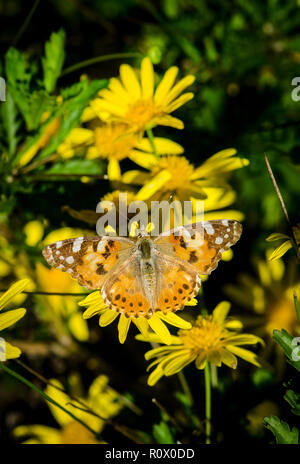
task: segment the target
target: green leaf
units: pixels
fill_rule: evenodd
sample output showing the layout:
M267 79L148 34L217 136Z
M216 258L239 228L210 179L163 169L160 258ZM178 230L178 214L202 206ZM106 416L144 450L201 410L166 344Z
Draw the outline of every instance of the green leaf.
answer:
M289 389L286 392L285 396L284 394L284 399L289 403L292 408L292 412L296 415L300 416L300 394L294 392L293 390Z
M264 426L271 431L274 435L276 439L277 444L299 444L299 430L295 427L291 430L288 424L282 421L276 416L273 416L264 418Z
M62 175L70 175L68 176L75 175L99 175L103 174L104 170L104 165L95 160L75 159L65 162L58 162L45 172L46 175L53 175L57 174Z
M283 329L281 331L277 330L273 330L273 337L276 342L283 348L284 352L288 359L288 362L300 372L300 348L297 342L298 337L294 337Z
M62 28L57 32L53 32L50 37L50 40L46 42L45 47L45 56L42 60L42 64L44 75L43 80L44 86L47 92L50 93L54 90L58 77L60 76L65 57L65 52L64 48L65 44L65 32Z
M153 425L153 435L157 443L162 444L175 444L175 441L172 434L170 429L166 422L162 421L158 424Z
M9 91L6 94L6 101L2 103L1 109L1 113L3 125L4 132L6 141L7 150L9 157L15 153L18 141L17 134L18 129L21 123L17 119L17 109L11 94Z
M53 96L49 96L45 91L41 90L39 91L34 91L29 97L29 103L31 115L31 121L32 129L36 129L39 125L41 120L42 115L47 111L52 111L55 106L56 102L56 98Z
M32 129L31 118L31 113L29 103L29 98L30 92L29 87L31 76L29 72L27 72L26 63L22 54L17 50L11 47L7 52L5 56L5 68L7 83L8 92L10 92L24 119L27 127L30 131Z
M90 82L90 84L86 83L86 85L79 94L63 103L60 109L55 116L61 116L61 124L57 133L53 136L45 149L40 152L36 159L42 159L54 153L59 145L65 140L70 131L78 125L83 111L88 104L91 98L92 98L97 94L99 90L108 85L108 80L95 80Z

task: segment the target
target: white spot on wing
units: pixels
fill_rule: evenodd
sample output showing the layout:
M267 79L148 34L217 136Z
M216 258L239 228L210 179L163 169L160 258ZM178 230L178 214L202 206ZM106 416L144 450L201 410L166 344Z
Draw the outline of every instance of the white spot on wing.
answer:
M80 251L83 240L83 238L78 238L74 241L73 246L73 248L72 249L74 253Z
M214 234L214 229L212 225L210 224L205 224L204 227L207 233L207 234L212 235Z
M63 242L62 241L58 241L57 243L56 241L56 248L60 248L62 246Z
M222 220L222 224L226 226L228 226L228 220Z
M217 237L215 241L215 243L219 245L223 242L223 238L221 237Z
M73 264L74 263L74 259L73 256L70 256L66 258L66 262L69 264Z

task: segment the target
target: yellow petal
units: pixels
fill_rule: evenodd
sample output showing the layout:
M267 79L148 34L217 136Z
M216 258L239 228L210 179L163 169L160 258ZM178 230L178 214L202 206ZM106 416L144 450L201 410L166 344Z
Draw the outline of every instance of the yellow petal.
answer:
M164 373L160 367L159 365L150 375L148 378L147 382L149 386L151 386L155 385L160 378L163 377Z
M239 330L243 328L243 325L241 321L237 320L228 320L224 325L225 328L236 330Z
M120 107L115 104L113 104L110 102L103 99L97 98L90 103L91 106L93 111L101 118L101 114L104 112L107 112L116 116L121 116L121 117L125 115L123 107Z
M78 127L71 130L65 141L67 143L77 145L90 143L93 141L94 137L94 131L87 129Z
M226 340L226 344L229 344L234 346L236 345L255 344L260 343L264 346L264 342L262 339L255 335L251 334L234 334Z
M63 385L56 379L50 379L48 384L45 390L45 393L62 406L69 409L68 403L72 402L71 398L65 393L60 389L63 389ZM66 425L72 421L72 418L55 405L53 403L47 402L48 406L50 409L52 414L57 422L62 426Z
M111 78L110 81L109 87L114 93L116 95L120 98L119 99L127 103L130 103L131 99L131 97L126 91L121 83L119 79L115 78Z
M271 261L278 259L284 255L288 250L292 248L292 244L290 239L286 241L274 250L270 256L267 258Z
M36 439L26 440L26 444L32 443L32 444L36 443L41 444L61 444L61 431L57 429L50 427L42 425L30 425L26 426L19 426L14 429L13 433L15 437L20 438L23 436L34 436Z
M155 94L154 99L157 104L160 104L165 97L169 92L174 83L178 73L178 68L174 66L167 70L163 78L157 88Z
M164 343L168 345L171 343L171 337L170 333L168 329L158 316L155 314L148 319L148 323L154 332L159 336L163 343Z
M137 319L133 319L132 321L137 327L140 331L142 335L143 336L147 338L150 335L149 330L149 325L146 318L138 318ZM136 336L136 337L137 338L139 335Z
M290 237L284 234L280 233L273 233L265 239L267 240L265 241L275 241L281 239L290 239Z
M100 314L107 310L106 304L104 308L102 303L97 303L93 305L92 305L86 309L86 310L83 314L83 318L86 319L90 318L98 314Z
M193 362L197 355L192 355L190 351L191 350L182 350L182 352L177 356L165 365L163 369L165 375L167 376L175 374L182 370L185 366Z
M162 103L163 105L167 105L171 102L187 87L192 84L195 80L195 76L191 75L188 75L179 81L166 96L163 100Z
M169 323L169 324L182 329L190 329L191 327L191 323L190 323L187 321L186 321L175 314L174 313L170 313L166 315L165 314L161 312L157 312L156 314L157 314L159 318Z
M27 309L21 308L18 309L12 310L0 314L0 330L3 330L10 326L14 324L25 315Z
M119 315L116 311L108 310L107 310L100 316L99 321L99 325L102 327L104 327L112 323Z
M177 118L173 117L169 115L164 115L164 116L156 118L156 123L157 125L161 125L171 127L178 129L183 129L184 127L184 123L180 120Z
M223 301L217 305L213 312L213 319L217 322L221 323L222 324L226 318L230 310L231 305L230 303L226 301Z
M34 246L42 239L44 232L44 227L42 223L39 221L35 220L27 223L24 227L24 232L26 236L26 244L33 247Z
M166 138L160 137L155 137L154 140L155 146L158 154L163 155L173 155L182 154L184 151L183 147L177 143L170 140ZM151 143L147 137L143 138L137 143L136 147L141 150L151 153L153 152Z
M14 346L7 342L5 342L5 356L7 360L12 359L18 358L21 355L21 351L18 347Z
M207 361L207 357L205 352L201 352L197 357L195 363L197 369L204 369L205 366Z
M140 190L137 194L136 197L137 200L147 200L159 190L160 190L163 185L171 178L171 173L167 170L163 170L160 172L143 187Z
M260 367L260 364L257 359L257 355L254 353L246 349L235 346L229 345L225 347L228 349L226 350L228 350L234 354L248 362L257 366Z
M124 64L120 66L120 75L123 85L130 95L136 99L139 99L141 96L141 88L135 73L132 67L126 64Z
M130 184L139 185L143 184L149 180L149 174L145 172L137 170L132 170L124 173L122 177L122 181L127 184Z
M221 349L219 352L221 357L221 361L226 365L231 368L236 369L237 365L237 358L230 352L225 349Z
M10 287L0 298L0 310L4 308L9 301L11 300L25 289L29 282L29 279L24 279L17 282L10 286Z
M116 158L111 158L109 159L108 168L108 172L107 170L109 180L113 181L116 180L120 180L121 176L121 172L119 162Z
M95 291L87 295L84 299L77 303L81 306L88 306L92 304L99 303L103 303L103 307L105 308L106 306L101 296L99 291Z
M148 99L152 98L153 97L154 85L154 75L153 66L151 61L149 57L145 57L142 61L141 68L141 80L142 92L143 98Z
M134 162L140 166L146 169L150 169L157 164L157 156L155 155L146 153L142 151L136 150L131 150L131 151L128 155L129 158Z
M87 324L80 313L78 312L72 314L68 321L68 326L73 336L78 340L84 342L82 341L87 341L89 338L89 332Z
M127 318L124 314L121 314L118 325L118 328L119 340L122 345L125 341L127 337L127 336L131 321L131 318Z
M174 111L185 104L187 102L191 100L194 96L194 94L192 93L186 93L182 95L168 105L165 111L168 113L170 113Z

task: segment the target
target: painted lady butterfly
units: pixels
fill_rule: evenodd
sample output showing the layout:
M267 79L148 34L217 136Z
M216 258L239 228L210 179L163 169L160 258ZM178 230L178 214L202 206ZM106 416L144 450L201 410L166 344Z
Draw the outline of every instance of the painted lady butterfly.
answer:
M154 239L142 232L135 238L101 236L75 238L57 242L49 245L43 250L43 255L50 265L69 273L82 285L90 289L100 289L102 297L108 307L129 317L150 317L154 311L161 311L165 314L182 309L188 301L198 294L201 283L200 274L209 274L216 268L223 252L227 250L239 240L243 228L239 222L231 220L214 220L196 223L163 233Z

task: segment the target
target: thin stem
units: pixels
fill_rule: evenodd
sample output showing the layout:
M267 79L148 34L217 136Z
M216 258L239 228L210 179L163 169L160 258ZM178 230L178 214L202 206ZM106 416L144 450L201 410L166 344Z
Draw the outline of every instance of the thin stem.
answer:
M154 136L151 128L147 128L146 130L149 141L154 154L157 158L159 156L156 148L155 143Z
M18 373L12 370L6 366L1 362L0 361L0 365L3 370L15 378L23 383L30 388L31 388L35 391L47 401L53 404L69 415L71 417L82 425L92 433L98 440L100 437L100 435L84 422L73 414L73 413L66 409L45 393L28 380Z
M178 377L183 391L188 398L190 402L190 404L192 407L194 403L192 394L191 393L188 383L182 371L179 371L178 373Z
M267 155L265 153L265 160L268 171L276 193L279 200L286 220L290 230L291 235L291 239L293 247L295 248L298 259L300 260L300 252L295 235L294 234L293 228L289 218L287 210L283 199L277 183L268 159Z
M204 369L205 385L205 408L206 422L205 426L206 434L206 444L210 444L211 442L211 382L210 363L208 362L207 361Z
M211 384L213 388L216 388L218 385L218 375L217 366L215 365L211 365Z
M15 46L25 31L28 26L35 11L38 6L39 6L40 0L36 0L33 5L24 22L19 30L16 35L13 41L13 45Z
M128 58L136 58L141 56L141 54L139 53L135 53L131 52L129 53L121 53L106 55L104 55L92 58L82 61L63 70L60 76L61 77L78 70L97 63L106 61L113 60Z
M167 415L169 419L175 427L177 430L177 431L181 433L182 432L182 428L181 427L177 422L174 417L173 418L170 414L162 404L155 398L153 398L152 401L163 413Z
M299 325L300 325L300 311L299 304L296 292L294 289L293 295L295 308L296 312Z
M45 295L68 296L86 296L89 294L85 292L78 293L64 292L66 293L56 292L52 292L34 291L23 291L20 293L31 295ZM0 293L3 293L7 291L9 289L0 289Z

